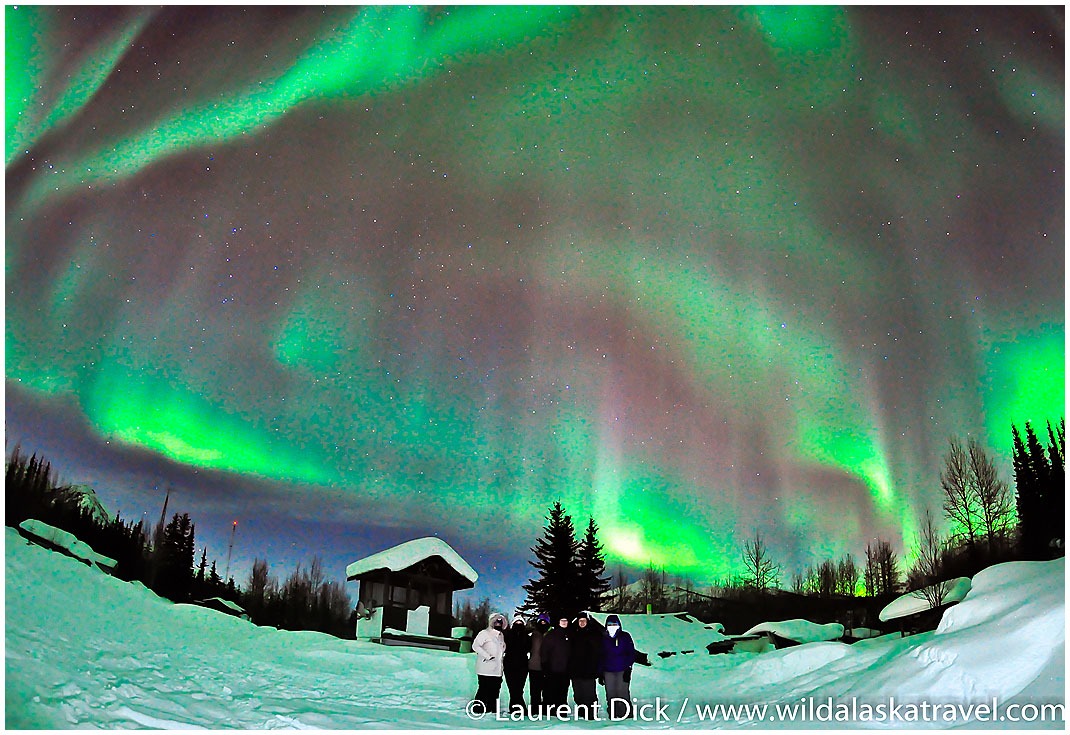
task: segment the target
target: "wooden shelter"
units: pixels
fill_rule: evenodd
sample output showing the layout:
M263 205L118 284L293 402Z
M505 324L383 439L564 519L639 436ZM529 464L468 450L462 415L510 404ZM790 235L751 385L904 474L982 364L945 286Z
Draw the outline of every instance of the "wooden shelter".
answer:
M467 562L445 542L435 537L428 537L404 543L347 565L347 581L358 581L356 638L395 645L409 645L460 650L461 640L453 638L453 595L455 591L472 588L479 576Z

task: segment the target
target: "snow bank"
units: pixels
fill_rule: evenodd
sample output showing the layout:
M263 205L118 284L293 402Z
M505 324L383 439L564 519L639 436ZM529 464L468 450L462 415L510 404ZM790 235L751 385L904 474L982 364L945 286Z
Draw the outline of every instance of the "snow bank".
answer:
M1015 562L996 565L977 574L963 601L945 611L935 632L914 638L919 641L898 657L873 668L866 678L852 685L851 692L871 696L879 692L906 697L934 698L946 701L979 702L994 696L1008 699L1032 688L1048 701L1056 691L1061 702L1066 679L1063 673L1065 647L1064 559L1047 562ZM1051 672L1058 671L1057 681Z
M743 685L748 679L752 685L767 686L797 680L814 672L821 670L831 663L851 654L850 645L834 642L817 642L802 646L795 646L759 655L744 669L746 680L741 678L740 684Z
M972 697L1010 689L1020 691L1039 677L1052 658L1052 650L1065 648L1065 591L1062 585L1052 585L1051 569L1056 569L1061 576L1064 570L1064 559L1051 562L1016 562L998 565L982 571L975 576L972 590L962 602L946 611L936 631L933 646L954 654L958 665L969 670L968 691Z
M895 599L883 608L877 617L882 621L888 621L909 615L927 611L932 609L925 595L926 591L935 588L935 584L923 589L906 593ZM943 604L957 603L964 599L971 589L971 579L964 577L960 577L946 582L938 583L947 585L947 590L943 596Z
M25 534L65 551L75 558L108 571L114 570L117 564L115 560L97 553L87 544L69 532L59 529L41 521L32 519L27 519L18 525Z
M27 542L9 527L5 541L6 636L5 725L11 729L134 728L237 728L263 730L281 728L359 729L376 728L424 729L428 726L462 728L472 725L463 710L475 691L475 677L467 669L471 657L448 652L395 648L338 639L321 633L280 631L251 624L233 616L195 605L175 605L143 588L102 574L73 559Z
M744 632L743 635L751 635L768 632L788 640L803 643L838 640L844 636L844 626L838 623L818 624L802 619L794 619L785 621L761 623Z
M201 600L197 600L195 604L239 617L245 616L245 619L249 619L247 613L241 606L234 602L220 597L212 597Z
M946 611L937 629L937 634L945 634L986 623L992 623L1012 627L1032 614L1042 613L1040 617L1062 610L1062 604L1052 609L1050 603L1061 599L1064 594L1063 586L1053 586L1051 571L1057 569L1062 573L1064 558L1049 562L1011 562L990 567L977 574L971 587L967 585L968 595L963 594L964 601L959 605Z
M447 543L436 537L426 537L409 541L352 563L347 566L346 571L347 579L352 579L357 576L378 569L387 569L391 571L402 571L428 558L435 556L440 557L460 575L474 584L479 576L472 567L451 547Z

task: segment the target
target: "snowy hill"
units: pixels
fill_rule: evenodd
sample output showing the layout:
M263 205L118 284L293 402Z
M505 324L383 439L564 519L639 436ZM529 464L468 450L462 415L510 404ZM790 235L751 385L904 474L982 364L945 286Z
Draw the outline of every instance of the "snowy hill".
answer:
M560 725L469 720L463 709L476 690L472 655L344 641L320 633L275 631L199 606L171 604L137 584L125 583L69 557L28 543L9 527L5 535L6 642L6 727L27 729L116 728L364 729L373 728L546 728ZM997 697L1000 707L1018 707L1018 715L1041 703L1063 702L1065 641L1062 559L1054 562L1004 564L979 573L967 598L946 613L937 631L906 638L886 637L851 646L840 643L811 643L762 654L652 656L652 667L637 667L631 691L654 717L657 703L664 704L667 720L592 723L583 727L730 727L889 727L883 721L814 721L787 722L787 714L770 709L835 698L838 703L887 704L888 697L966 707ZM689 621L649 615L649 621L625 620L637 636L674 638ZM979 724L973 716L937 721L931 727ZM742 703L753 709L717 713L700 707ZM917 727L917 723L892 721L892 727Z
M172 604L138 584L125 583L68 557L28 543L9 528L6 534L6 728L70 729L74 727L121 728L315 728L420 727L431 721L465 727L464 705L476 689L466 686L471 656L344 641L321 633L276 631L201 606Z

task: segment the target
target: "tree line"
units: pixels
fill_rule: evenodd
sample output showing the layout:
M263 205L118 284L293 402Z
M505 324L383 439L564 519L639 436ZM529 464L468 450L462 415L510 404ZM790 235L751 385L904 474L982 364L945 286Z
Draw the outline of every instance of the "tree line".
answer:
M827 559L791 575L787 589L782 589L782 566L775 561L759 529L745 542L741 553L742 571L700 592L690 579L673 579L651 563L632 585L621 566L612 582L605 577L605 561L593 517L581 542L577 540L571 518L558 501L551 507L543 533L532 549L536 574L523 589L528 593L521 612L542 612L610 609L618 613L679 612L708 613L731 600L759 600L764 593L783 592L830 603L860 598L882 603L903 592L915 591L935 607L943 603L951 578L971 575L991 564L1018 559L1046 559L1063 554L1065 493L1065 421L1060 421L1057 427L1047 422L1045 444L1028 421L1022 430L1012 425L1015 492L999 475L994 461L976 439L949 438L940 479L944 527L928 508L914 542L915 560L905 569L888 539L871 539L861 560L848 553L838 559ZM464 611L473 617L480 613L477 608Z
M1047 447L1043 446L1029 422L1024 423L1025 441L1016 426L1012 426L1013 444L1013 468L1017 492L1016 503L1022 547L1029 558L1042 558L1062 549L1065 536L1064 520L1065 506L1065 418L1055 428L1047 421Z
M300 563L282 583L271 573L267 559L255 559L242 599L245 609L258 624L293 630L315 630L346 638L353 638L355 622L352 618L352 604L343 584L326 578L320 557L314 556L308 567L303 569Z
M1012 497L1009 485L999 477L994 462L972 437L965 446L955 438L950 439L940 478L943 493L942 512L949 529L945 534L928 508L916 539L917 558L907 577L907 589L918 591L934 608L942 604L950 588L950 578L970 575L990 564L1017 559L1030 560L1050 559L1064 554L1064 498L1065 419L1055 428L1047 421L1047 446L1041 442L1029 421L1024 424L1025 440L1017 426L1012 425L1013 466L1015 489Z
M881 597L933 587L929 592L935 607L942 602L943 584L949 577L968 576L991 564L1014 559L1045 559L1063 554L1065 493L1064 481L1065 437L1064 420L1057 427L1047 424L1047 445L1043 445L1029 422L1025 422L1024 433L1012 425L1015 492L1000 478L994 460L974 437L964 443L954 436L949 439L940 475L941 509L947 529L946 533L928 508L914 541L916 560L903 571L889 541L878 538L866 546L865 567L860 567L849 553L838 560L829 559L792 576L791 589L797 593L824 597L857 595L860 589L869 597ZM744 544L742 586L759 590L778 587L780 567L772 561L759 532Z
M217 597L241 605L255 624L295 630L315 630L353 638L352 605L342 583L326 579L318 556L303 570L300 564L281 584L269 571L267 560L256 559L245 587L240 589L232 576L225 580L219 575L215 559L209 562L207 547L202 547L198 560L195 524L188 513L175 514L165 523L169 492L159 522L151 530L143 520L127 521L118 516L104 521L84 505L82 492L58 482L49 462L35 453L27 458L17 445L5 463L5 500L6 524L13 527L28 519L36 519L75 535L98 553L117 561L113 575L126 581L140 581L153 592L176 603L191 603Z
M237 591L232 580L224 581L217 575L213 561L211 573L207 572L206 549L203 565L195 567L195 525L187 513L175 514L165 523L167 500L158 525L150 529L143 520L127 521L118 514L112 519L101 518L85 502L85 495L74 486L60 484L47 460L34 454L27 458L17 445L7 460L5 470L5 500L6 524L13 527L28 519L38 520L70 533L86 543L95 551L116 561L113 575L127 581L140 581L159 595L177 602L186 602L216 596L236 600Z

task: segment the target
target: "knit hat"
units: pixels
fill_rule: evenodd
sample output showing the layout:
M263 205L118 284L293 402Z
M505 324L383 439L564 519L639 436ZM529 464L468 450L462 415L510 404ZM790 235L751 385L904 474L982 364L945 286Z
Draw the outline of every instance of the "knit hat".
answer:
M541 622L545 623L550 626L551 620L548 614L542 612L537 618L537 622Z
M520 624L522 625L526 623L523 617L519 615L515 615L512 621L512 625Z
M611 614L607 616L605 626L615 625L621 628L620 618L615 614Z

